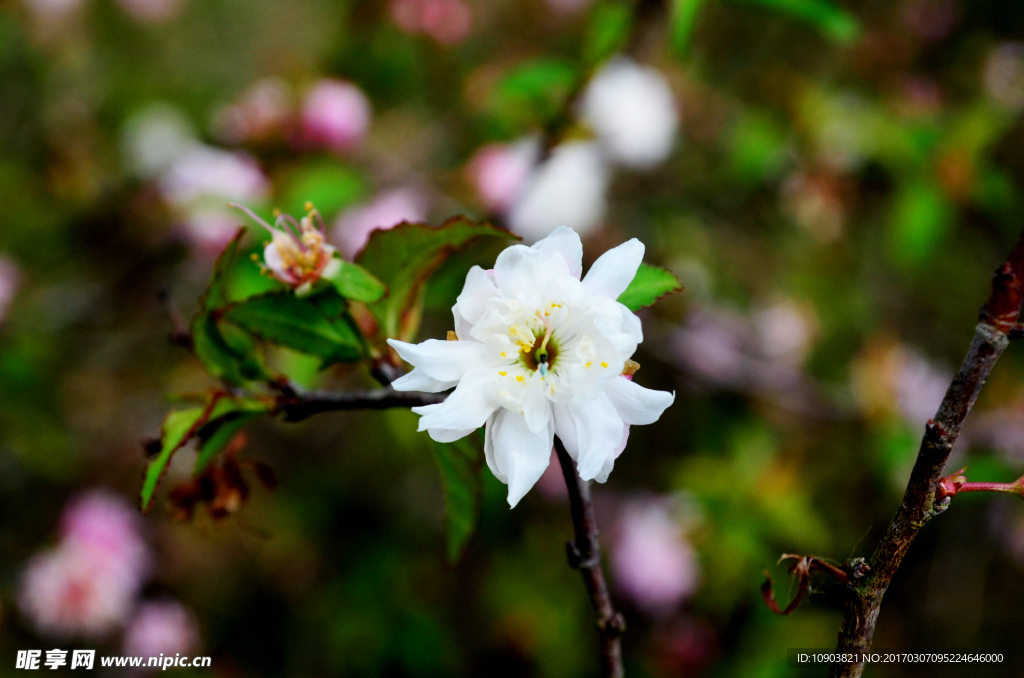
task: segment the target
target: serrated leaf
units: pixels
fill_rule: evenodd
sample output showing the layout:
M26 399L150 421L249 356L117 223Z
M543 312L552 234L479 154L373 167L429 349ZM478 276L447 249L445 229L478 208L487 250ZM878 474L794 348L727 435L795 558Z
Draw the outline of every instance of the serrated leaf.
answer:
M353 362L364 356L364 344L357 327L345 308L344 302L331 287L308 297L298 297L291 291L274 292L249 298L224 309L224 319L265 340L323 358L323 367L338 362Z
M208 423L200 433L200 440L193 472L194 477L200 475L210 462L218 456L243 427L260 415L256 414L237 413L222 417L219 421Z
M666 295L683 290L683 285L673 273L665 269L647 264L641 263L634 278L624 292L619 296L618 301L634 312L653 304Z
M705 0L672 0L670 23L670 34L672 47L678 56L683 56L687 53L698 16Z
M404 223L392 229L373 231L366 246L357 258L357 262L383 282L389 289L389 296L370 306L388 337L410 340L417 328L424 286L436 269L454 252L460 250L478 238L519 239L515 235L504 229L484 223L474 223L463 217L456 217L435 228L423 223L416 224Z
M333 285L342 297L355 301L370 303L378 301L388 293L387 286L366 270L358 265L353 263L337 259L340 264L336 273L325 279Z
M232 397L221 391L216 391L207 396L208 400L203 406L193 407L171 412L165 418L161 426L160 449L157 455L150 463L146 470L140 495L141 507L144 512L150 509L155 492L162 476L176 451L180 449L198 435L204 440L200 452L202 457L203 448L212 442L218 430L240 418L249 419L270 411L273 406L273 399L256 397L238 398ZM204 465L218 453L229 440L230 436L216 450L208 449Z
M210 407L197 407L171 412L165 418L161 426L161 445L159 453L149 464L146 470L140 495L141 510L147 513L151 507L155 491L174 453L184 445L205 421L208 416Z
M482 472L482 454L479 437L471 435L454 442L446 444L430 441L434 456L440 472L445 496L446 516L445 521L448 559L453 562L459 560L476 528L480 507L483 483Z
M246 231L246 227L241 227L217 258L214 264L210 282L205 292L200 298L200 309L205 312L220 308L227 304L228 300L226 287L229 273L236 257L240 242Z
M733 0L750 4L760 4L796 16L814 24L822 33L839 43L847 44L851 43L860 35L861 29L860 23L856 17L837 5L827 0Z

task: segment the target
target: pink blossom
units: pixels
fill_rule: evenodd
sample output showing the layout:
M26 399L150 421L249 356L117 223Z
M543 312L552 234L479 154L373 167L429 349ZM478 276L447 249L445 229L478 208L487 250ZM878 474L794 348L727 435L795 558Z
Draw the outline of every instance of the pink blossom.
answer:
M72 501L65 510L61 523L62 541L56 548L38 555L30 561L23 576L20 595L20 607L43 633L58 636L101 636L121 625L129 613L149 567L151 555L142 537L140 522L134 510L124 500L103 491L93 491Z
M472 30L472 13L467 3L463 0L393 0L389 7L392 18L396 25L404 32L411 34L423 33L443 44L455 44L466 38Z
M97 549L66 543L31 559L22 578L19 602L22 611L43 634L59 637L77 636L98 637L110 633L122 624L130 611L140 584L137 579L127 578L110 566Z
M349 82L340 80L324 79L315 84L307 94L303 102L301 116L301 138L304 143L312 145L321 145L337 151L345 151L359 144L365 136L370 125L372 114L370 102L360 88Z
M180 0L118 0L123 9L134 19L142 23L158 23L168 20L177 14L180 8Z
M179 226L184 236L199 252L212 256L219 254L236 233L239 227L239 220L225 209L214 207L192 210L180 221Z
M336 220L332 229L332 237L346 257L353 258L366 244L372 231L377 229L386 230L394 227L403 221L418 222L424 221L427 207L427 200L424 195L414 189L406 188L380 194L369 203L346 210Z
M204 198L215 198L218 204L228 201L245 202L257 202L266 196L271 185L254 159L245 154L198 144L174 161L162 177L159 186L161 194L167 202L176 207L187 207Z
M34 15L36 19L43 23L56 23L61 21L70 15L83 4L83 0L24 0L24 3L29 11Z
M593 0L547 0L547 5L556 12L562 14L571 14L579 12L583 10L592 4Z
M619 521L620 536L612 551L612 559L619 588L640 608L657 616L665 615L697 589L699 577L699 566L694 551L683 538L680 526L674 522L664 502L646 499L629 501L624 505Z
M140 520L136 511L120 497L101 490L94 490L75 499L66 507L61 522L61 532L64 544L74 548L93 552L96 563L127 580L142 581L150 563L150 553L142 535Z
M2 322L10 306L13 301L21 282L21 275L20 270L14 260L6 256L0 255L0 322Z
M467 165L466 172L468 177L482 201L490 210L503 213L512 207L520 195L535 163L539 150L536 142L532 140L524 140L510 144L489 144L480 148Z
M150 656L184 654L193 652L199 647L199 636L198 625L192 612L176 601L148 602L141 607L127 628L124 640L124 654L132 656Z

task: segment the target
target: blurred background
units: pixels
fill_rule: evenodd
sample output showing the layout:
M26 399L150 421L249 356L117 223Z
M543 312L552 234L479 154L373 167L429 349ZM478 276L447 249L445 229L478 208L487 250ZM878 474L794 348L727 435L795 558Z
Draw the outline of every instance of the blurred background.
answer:
M166 489L188 482L193 452L180 453L149 516L134 508L145 461L141 442L156 435L170 396L212 385L195 358L169 341L168 305L189 317L217 254L242 221L226 201L298 213L310 199L327 218L331 241L351 258L372 229L463 214L504 225L532 242L564 222L584 236L586 261L634 235L647 244L647 259L677 273L688 289L645 312L638 383L677 392L676 403L656 425L637 428L609 483L595 492L609 574L630 629L624 639L628 676L822 676L786 666L786 648L833 646L841 614L837 591L825 580L790 618L771 615L758 593L767 566L784 600L789 579L775 561L785 551L841 560L870 553L897 507L923 432L967 346L992 275L1024 225L1024 10L1013 0L706 0L390 0L9 0L0 4L0 675L13 674L16 649L97 648L100 654L210 654L213 668L177 673L207 676L592 676L597 668L593 619L583 586L563 555L571 529L561 477L550 472L513 512L489 473L478 532L460 563L446 561L441 480L413 414L401 411L330 414L292 425L263 420L250 428L242 460L271 466L279 483L269 492L243 467L249 492L232 495L218 511L174 512ZM1024 589L1024 503L1011 497L967 495L920 534L885 600L875 646L906 651L974 648L1006 653L1005 665L959 667L939 675L1008 676L1024 671L1019 645ZM969 464L971 480L1011 481L1024 473L1024 354L1012 347L1000 361L954 453L949 472ZM343 367L320 376L306 358L283 352L279 360L300 384L341 389L373 385L364 368ZM458 285L432 285L422 336L444 337ZM872 676L920 676L919 665L869 668Z

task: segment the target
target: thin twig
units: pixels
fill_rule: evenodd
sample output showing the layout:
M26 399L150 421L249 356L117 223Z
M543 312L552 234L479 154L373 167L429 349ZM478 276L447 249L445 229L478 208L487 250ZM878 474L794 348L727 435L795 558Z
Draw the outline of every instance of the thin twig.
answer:
M575 534L575 539L566 544L570 566L580 571L596 614L601 643L602 677L607 678L624 678L620 637L625 628L624 618L614 609L608 587L602 571L598 528L590 491L590 483L581 479L574 464L561 441L555 438L555 447L562 471L567 485Z
M441 403L448 395L407 391L397 391L391 388L378 389L343 392L286 392L279 396L278 411L282 413L286 421L294 422L303 420L313 415L325 412L364 409L385 409L399 407L413 407Z
M990 297L982 309L980 319L966 356L944 398L934 419L929 421L901 506L870 560L870 572L860 583L849 586L843 622L840 629L837 654L865 653L869 650L884 593L918 532L931 518L945 510L951 499L940 490L943 469L962 427L994 365L1009 343L1009 336L1016 326L1024 297L1024 235L1021 236L1009 258L995 273ZM835 663L830 672L830 678L858 678L863 670L863 663Z

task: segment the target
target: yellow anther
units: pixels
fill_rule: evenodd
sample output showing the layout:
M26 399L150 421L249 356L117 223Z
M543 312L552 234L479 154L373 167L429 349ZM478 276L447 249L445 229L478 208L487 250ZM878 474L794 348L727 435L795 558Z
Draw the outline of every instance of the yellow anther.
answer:
M525 380L523 376L521 375L517 375L516 378L518 382L524 382Z
M272 213L275 218L279 216L281 216L282 212L279 208L273 208Z
M601 366L602 368L606 368L608 367L608 363L603 361L601 362Z
M591 362L587 362L585 366L586 368L590 368L591 367L593 363Z
M503 358L507 357L506 356L506 352L504 352L504 351L500 353L500 356Z
M626 359L622 373L622 374L628 376L632 376L640 368L640 364L632 360Z
M503 376L507 376L507 372L505 371L499 371L499 375L505 377Z
M250 256L251 260L254 261L259 261L259 257L256 253L252 253Z
M304 204L304 210L308 211L312 211L314 208L313 203L310 201L306 201Z
M446 340L449 341L458 341L458 337L455 331L449 330L447 332Z

